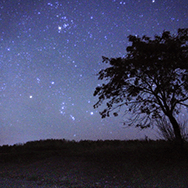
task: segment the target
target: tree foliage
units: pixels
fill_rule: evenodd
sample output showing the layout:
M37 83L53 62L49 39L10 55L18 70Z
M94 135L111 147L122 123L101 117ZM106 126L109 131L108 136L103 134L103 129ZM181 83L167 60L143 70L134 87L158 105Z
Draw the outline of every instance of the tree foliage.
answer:
M172 35L169 31L163 31L161 36L156 35L153 40L146 36L141 37L130 35L128 38L132 45L127 47L127 55L123 58L119 57L115 58L102 57L104 63L111 65L107 68L101 70L98 74L98 80L105 80L102 85L95 88L94 96L98 96L98 101L94 106L94 108L98 108L106 100L106 108L100 113L103 118L108 117L112 111L114 116L117 116L122 106L127 106L125 112L131 112L133 115L131 123L142 128L149 127L152 121L162 117L164 115L169 119L173 127L176 137L180 139L181 138L178 124L176 120L176 115L181 112L181 106L188 108L187 100L188 102L188 28L184 29L178 29L178 33L176 35Z

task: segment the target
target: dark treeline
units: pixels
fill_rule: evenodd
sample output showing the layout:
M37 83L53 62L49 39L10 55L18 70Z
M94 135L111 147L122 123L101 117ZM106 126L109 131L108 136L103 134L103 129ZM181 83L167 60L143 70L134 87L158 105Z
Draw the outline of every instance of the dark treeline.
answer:
M16 144L12 146L4 145L0 147L0 163L12 162L21 163L28 163L49 158L50 157L72 158L79 157L83 157L87 160L107 161L128 161L132 160L141 161L148 161L159 160L163 161L165 157L168 161L169 159L176 160L182 154L187 156L188 142L185 143L184 152L180 152L174 149L172 142L163 140L150 140L146 138L142 140L104 140L90 141L92 140L71 141L63 139L51 139L34 141L30 141L26 143L22 144Z
M31 141L24 143L20 143L12 145L6 145L0 146L0 154L4 153L13 152L24 152L52 150L68 150L74 152L81 152L86 151L99 150L104 149L102 150L109 149L126 149L126 150L130 149L132 150L143 149L143 147L152 147L156 148L171 147L172 145L173 144L169 141L161 140L152 140L145 138L147 139L137 140L98 140L94 141L90 140L82 140L78 141L72 140L72 141L64 139L49 139L43 140Z
M167 142L163 140L159 140L155 141L153 140L149 140L146 138L147 139L139 140L98 140L94 141L92 140L80 140L80 141L61 139L49 139L43 140L29 141L25 143L19 143L12 145L6 145L0 146L0 151L1 153L6 152L16 151L20 151L43 150L49 150L62 149L66 149L70 148L71 150L74 146L74 150L76 148L86 148L92 150L92 149L101 148L111 148L109 147L113 148L130 146L135 145L139 146L140 144L144 144L149 143L156 144L167 143Z

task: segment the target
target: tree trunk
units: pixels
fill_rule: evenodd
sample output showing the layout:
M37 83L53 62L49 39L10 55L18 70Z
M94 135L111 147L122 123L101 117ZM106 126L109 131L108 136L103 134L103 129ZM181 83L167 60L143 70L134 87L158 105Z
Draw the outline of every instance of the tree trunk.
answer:
M175 144L182 149L183 147L183 141L181 133L180 127L177 121L171 113L170 113L167 115L172 125L174 131L175 137Z

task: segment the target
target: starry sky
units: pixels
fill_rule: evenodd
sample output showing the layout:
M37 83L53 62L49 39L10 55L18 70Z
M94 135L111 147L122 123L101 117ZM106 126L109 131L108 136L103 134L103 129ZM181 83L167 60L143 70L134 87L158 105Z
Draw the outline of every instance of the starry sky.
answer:
M127 37L129 35L149 36L160 35L165 29L175 34L178 28L188 28L188 0L183 0L179 1L175 0L65 0L1 0L0 3L0 145L7 144L24 143L28 141L51 138L58 139L78 140L117 139L130 139L141 138L146 135L152 138L155 136L155 132L151 130L141 131L132 127L133 128L122 128L122 117L113 117L102 119L99 114L100 109L93 109L93 105L97 102L97 97L93 97L93 93L99 82L96 75L105 66L102 62L102 56L113 57L123 57L126 53L126 47L129 45Z

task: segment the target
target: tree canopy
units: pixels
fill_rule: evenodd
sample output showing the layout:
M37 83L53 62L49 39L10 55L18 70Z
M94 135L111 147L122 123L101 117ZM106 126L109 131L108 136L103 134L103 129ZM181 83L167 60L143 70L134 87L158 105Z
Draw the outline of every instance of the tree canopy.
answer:
M183 29L178 29L177 35L173 35L168 31L163 31L162 36L155 35L153 39L144 35L143 37L129 35L128 39L133 44L127 47L127 55L123 58L119 57L115 58L102 57L104 63L111 65L107 68L101 70L98 74L98 80L104 80L104 83L97 87L94 92L94 96L98 96L98 100L94 107L97 108L106 100L106 108L100 113L103 118L110 116L112 111L114 116L118 115L122 106L126 106L124 113L128 112L133 114L130 125L133 124L142 128L148 127L157 119L166 116L172 125L176 138L180 140L182 139L178 123L176 117L177 113L181 113L182 107L188 108L188 32L188 28Z

